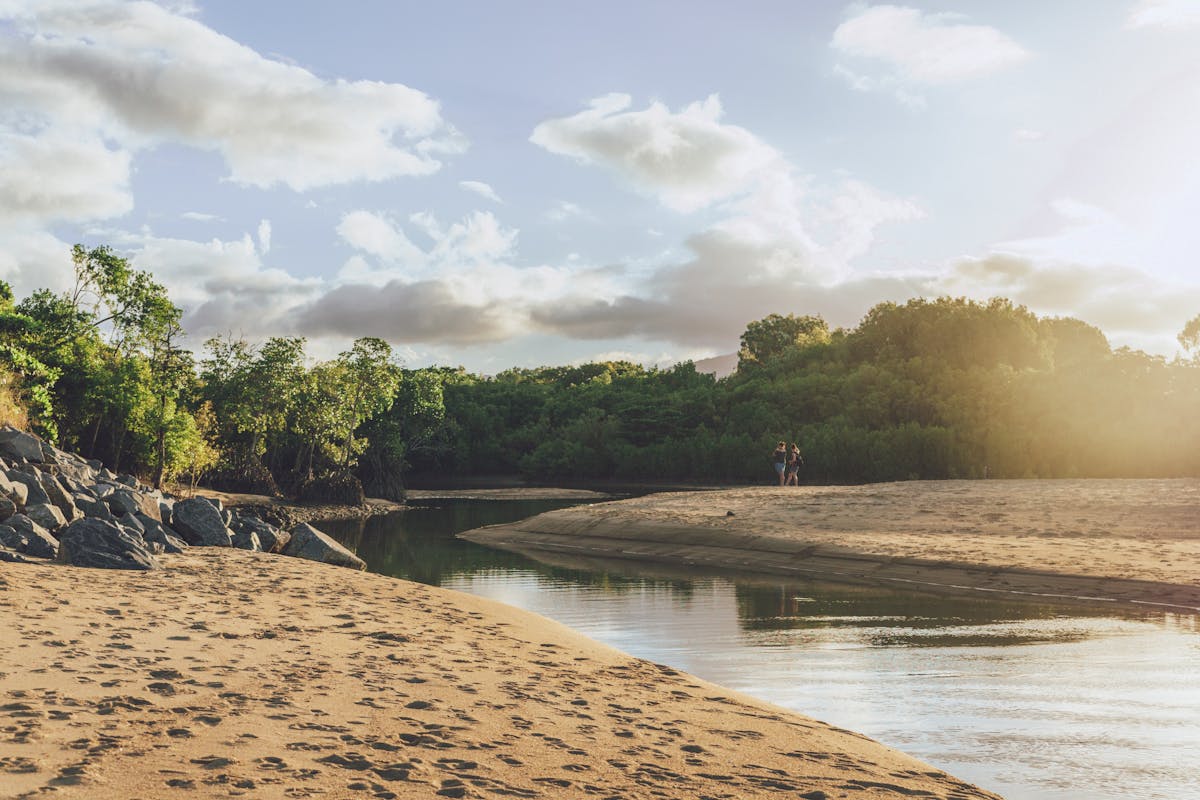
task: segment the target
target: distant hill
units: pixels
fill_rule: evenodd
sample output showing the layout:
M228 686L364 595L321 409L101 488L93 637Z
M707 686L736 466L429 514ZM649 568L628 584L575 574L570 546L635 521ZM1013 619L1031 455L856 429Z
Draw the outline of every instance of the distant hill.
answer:
M695 361L694 364L697 372L714 374L716 378L721 379L733 373L736 369L738 361L738 356L735 352Z

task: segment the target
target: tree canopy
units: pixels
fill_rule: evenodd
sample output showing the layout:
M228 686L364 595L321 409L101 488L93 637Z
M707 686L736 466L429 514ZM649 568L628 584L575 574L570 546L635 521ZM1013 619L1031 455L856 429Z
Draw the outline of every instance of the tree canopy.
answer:
M848 482L927 478L1199 475L1200 452L1200 314L1187 323L1177 339L1190 356L1170 360L1110 345L1101 330L1074 318L1041 317L1000 297L984 303L947 297L877 304L854 329L831 329L819 315L773 314L748 324L741 338L738 372L720 381L685 362L662 370L624 361L509 369L489 378L450 367L403 369L385 340L362 337L333 359L313 362L301 337L274 337L258 343L222 336L207 341L199 358L186 348L183 315L160 284L106 247L74 247L75 283L64 293L39 290L19 301L0 280L0 412L67 448L159 481L202 478L221 488L318 495L323 481L345 496L403 497L405 476L440 481L452 476L521 475L542 482L586 481L759 482L771 479L769 453L779 438L800 443L809 481Z

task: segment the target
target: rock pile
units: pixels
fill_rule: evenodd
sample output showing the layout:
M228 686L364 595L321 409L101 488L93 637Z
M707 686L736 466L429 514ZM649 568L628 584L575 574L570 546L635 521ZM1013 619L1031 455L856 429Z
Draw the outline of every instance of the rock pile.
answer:
M0 561L26 561L52 558L71 565L144 570L160 567L159 554L180 553L192 546L230 547L288 555L363 570L366 563L328 536L309 525L301 525L290 532L223 506L219 500L197 497L182 500L141 485L134 476L115 474L98 463L55 448L28 433L6 426L0 429Z

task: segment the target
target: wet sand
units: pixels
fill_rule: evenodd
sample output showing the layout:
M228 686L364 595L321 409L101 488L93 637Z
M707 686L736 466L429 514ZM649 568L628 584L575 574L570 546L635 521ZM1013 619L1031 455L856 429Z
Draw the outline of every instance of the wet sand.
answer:
M229 549L197 548L163 559L166 568L145 573L80 569L53 564L0 564L0 795L7 797L114 798L300 797L741 798L787 795L804 798L995 797L882 745L598 644L542 617L466 594L289 558Z
M842 487L765 487L669 493L554 511L521 522L466 532L464 539L526 552L543 551L623 558L857 582L880 582L945 592L992 592L1085 603L1124 603L1200 612L1200 479L1165 480L953 481L911 482Z

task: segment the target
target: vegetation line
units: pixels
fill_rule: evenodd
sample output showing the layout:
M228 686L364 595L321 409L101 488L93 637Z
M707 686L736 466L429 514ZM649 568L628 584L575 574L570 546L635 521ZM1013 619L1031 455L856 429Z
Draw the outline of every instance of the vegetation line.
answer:
M1041 318L1007 300L923 299L876 305L854 329L831 329L820 317L775 314L747 325L735 373L719 380L687 362L662 370L624 362L512 369L487 377L448 367L404 369L384 340L363 337L331 361L311 362L302 338L277 337L255 343L227 336L208 339L200 355L181 347L183 314L149 273L135 270L108 248L74 247L75 285L59 295L43 288L18 302L0 281L0 417L114 469L136 472L154 483L201 480L226 491L281 494L316 502L361 503L365 495L403 500L405 480L516 474L538 482L580 481L762 483L774 480L769 453L779 439L798 442L804 457L802 482L845 483L914 479L1009 477L1171 477L1200 475L1200 315L1178 337L1188 356L1169 360L1126 348L1113 350L1100 330L1073 318Z

